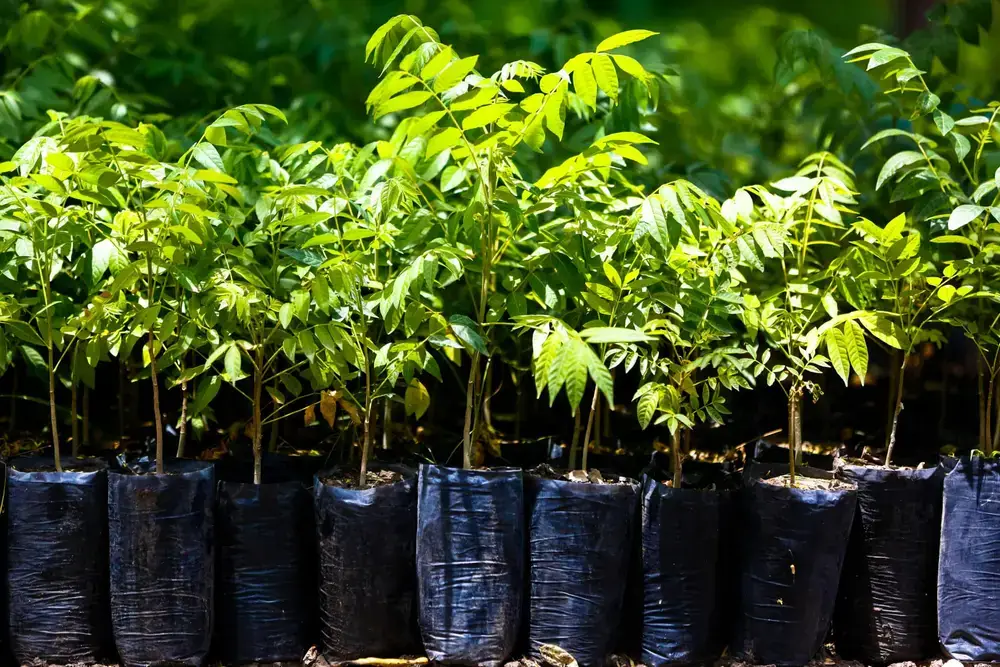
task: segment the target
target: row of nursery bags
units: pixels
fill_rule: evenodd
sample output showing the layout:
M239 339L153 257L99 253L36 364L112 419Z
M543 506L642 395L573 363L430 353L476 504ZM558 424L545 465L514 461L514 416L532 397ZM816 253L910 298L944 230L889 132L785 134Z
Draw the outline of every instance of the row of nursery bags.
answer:
M582 667L599 667L613 650L631 652L649 667L710 661L725 647L764 664L804 665L820 650L832 622L840 654L876 665L936 654L937 635L947 654L963 660L1000 660L1000 542L992 537L1000 530L1000 472L995 462L963 459L945 476L941 470L843 468L841 489L791 489L756 480L735 491L672 489L654 478L601 484L542 478L515 470L464 471L426 464L397 482L361 491L326 484L317 476L312 494L299 483L269 484L216 483L211 463L173 461L166 476L94 469L57 473L12 463L7 484L9 636L18 662L78 663L105 660L113 645L124 665L201 665L210 653L227 664L297 660L318 636L325 655L332 660L425 653L433 662L496 666L522 651L538 657L541 646L556 645L573 655Z

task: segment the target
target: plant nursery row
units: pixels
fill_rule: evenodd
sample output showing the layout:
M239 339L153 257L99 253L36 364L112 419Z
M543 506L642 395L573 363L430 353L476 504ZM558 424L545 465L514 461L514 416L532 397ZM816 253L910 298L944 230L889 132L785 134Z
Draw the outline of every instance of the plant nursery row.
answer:
M840 655L876 664L946 655L967 661L1000 661L1000 526L992 504L1000 488L1000 261L1000 152L994 149L1000 103L984 101L895 43L868 42L843 55L809 40L826 59L788 75L871 98L866 115L846 124L848 139L817 127L816 150L793 171L718 196L669 168L670 155L651 138L668 72L642 64L655 56L655 32L634 29L614 34L550 72L528 59L489 64L457 51L415 16L399 15L377 29L364 50L381 79L365 100L380 139L362 146L276 139L287 115L273 105L245 104L207 115L183 136L154 120L136 124L56 110L0 167L0 371L44 385L46 419L31 430L52 457L11 460L7 477L9 634L15 657L61 664L104 660L115 652L126 666L295 661L316 641L332 661L424 653L432 662L499 667L511 657L559 646L584 667L600 667L611 652L630 653L649 667L710 661L725 651L765 664L804 665L820 651L831 629ZM975 354L976 427L970 455L914 468L893 464L916 445L898 439L910 366L927 349L957 343ZM863 386L875 377L869 357L889 360L885 439L829 471L805 466L804 415L832 382ZM698 475L690 441L732 420L732 395L769 387L781 392L788 416L781 464L752 458L739 474L711 463ZM569 470L484 468L485 455L504 437L496 404L513 392L523 401L570 408ZM86 458L91 423L110 418L103 393L115 373L121 387L142 387L152 435L148 458ZM350 465L303 476L265 465L281 440L280 427L301 419L326 425L350 453ZM614 411L669 441L639 479L597 472L590 458ZM227 423L253 454L253 468L239 478L196 456ZM394 438L418 460L421 433L441 426L463 467L393 465Z
M983 458L952 460L924 470L843 464L836 473L808 468L793 488L782 464L751 463L743 472L718 477L722 485L673 487L655 457L641 481L615 476L560 474L550 468L467 470L426 464L415 470L386 464L369 473L369 488L357 488L354 472L337 469L316 474L312 491L299 479L261 484L215 481L213 463L175 460L169 475L142 474L145 462L112 469L94 459L72 461L76 472L53 473L48 463L30 457L13 461L7 475L9 640L20 664L40 659L50 664L108 662L116 652L123 665L203 664L210 658L229 664L296 661L314 644L332 661L423 655L443 664L500 665L521 653L540 658L545 646L558 646L584 667L600 667L611 653L625 653L650 666L710 663L725 651L763 664L804 665L818 655L832 630L839 655L874 665L928 659L943 652L959 659L986 663L1000 657L1000 637L993 601L999 587L990 585L1000 550L987 536L1000 529L988 503L1000 486L998 468Z

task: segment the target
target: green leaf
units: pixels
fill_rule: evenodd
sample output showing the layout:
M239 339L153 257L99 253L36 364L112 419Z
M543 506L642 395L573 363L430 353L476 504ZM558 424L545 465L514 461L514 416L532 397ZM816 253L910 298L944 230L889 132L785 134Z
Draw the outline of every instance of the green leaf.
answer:
M416 419L420 419L424 414L428 408L430 403L430 398L427 388L418 380L413 378L407 386L404 398L405 411L407 415L413 415Z
M659 394L655 391L646 391L639 399L637 405L637 416L641 429L647 428L652 419L655 414L656 409L659 403Z
M524 316L527 312L527 302L525 296L519 292L513 292L507 295L506 303L508 314L512 317Z
M372 116L377 119L388 114L411 109L422 104L433 96L429 91L411 91L396 96L379 105Z
M605 39L599 43L596 49L597 52L609 51L626 45L641 41L658 34L652 31L640 29L622 31Z
M924 159L923 155L917 151L903 151L893 155L886 161L881 170L877 179L876 190L880 189L883 184L890 178L894 176L898 171L904 167Z
M851 366L863 385L866 377L869 361L869 357L866 340L862 328L853 320L847 320L844 325L844 339L846 346L848 356Z
M827 350L830 361L836 371L846 385L848 383L850 372L850 364L846 342L843 332L837 328L831 328L825 335Z
M327 220L331 217L331 213L323 211L302 214L289 218L274 221L276 225L289 227L298 226L314 226Z
M241 366L241 355L239 347L232 343L225 355L224 362L225 371L229 382L234 383L243 378Z
M217 149L211 143L201 142L194 146L192 153L193 159L207 169L221 172L225 172L224 163Z
M463 119L462 126L464 130L468 130L480 128L495 122L508 113L515 105L511 103L497 103L484 106L477 109Z
M560 363L565 385L566 394L574 415L575 415L583 399L588 376L588 356L589 348L585 342L574 337L569 339L563 347L562 359Z
M858 318L862 325L874 336L883 342L897 349L905 350L909 350L909 342L907 337L897 322L880 315L867 313Z
M656 339L637 329L633 329L614 327L593 327L584 329L580 333L580 337L587 342L591 344L625 343L638 342L646 342L655 340Z
M591 63L596 81L598 85L610 99L617 100L619 88L617 73L615 66L610 56L603 54L597 54L592 58Z
M433 89L435 93L441 93L451 88L459 83L469 74L474 70L479 56L470 56L453 62L444 68L435 78L433 84Z
M577 95L591 108L596 109L597 91L597 85L592 68L587 64L583 64L573 71L572 75L574 88Z
M983 206L965 204L955 208L949 217L948 222L948 230L954 231L965 226L982 214L986 210Z
M448 320L451 331L466 347L479 353L484 355L488 355L488 350L475 322L466 316L460 315L452 315Z

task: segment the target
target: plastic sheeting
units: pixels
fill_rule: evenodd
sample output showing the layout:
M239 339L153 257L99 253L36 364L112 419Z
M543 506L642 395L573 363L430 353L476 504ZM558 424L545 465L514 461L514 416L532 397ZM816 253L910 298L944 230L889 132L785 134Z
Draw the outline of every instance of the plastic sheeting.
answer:
M738 623L734 651L759 663L795 666L805 665L820 649L828 632L846 547L856 507L856 493L852 490L812 490L785 488L757 481L746 491L747 504L741 598L742 613Z
M111 608L114 637L122 662L127 667L145 667L149 665L201 665L210 647L213 623L214 545L214 477L211 463L192 461L172 461L165 475L110 472L108 486L110 558Z
M323 653L329 660L344 661L366 657L395 657L420 652L421 646L417 624L415 547L417 506L416 479L412 471L402 481L369 489L347 489L324 484L319 474L314 482L315 515L320 547L320 615Z
M546 644L558 646L573 655L581 667L600 667L614 647L626 588L633 526L637 503L638 484L597 484L549 479L529 475L525 479L525 493L529 514L528 528L530 573L528 635L530 653L540 657L539 647Z
M937 595L939 640L945 652L952 658L970 662L1000 662L1000 539L1000 462L977 458L959 460L945 478Z
M926 659L937 653L936 628L936 587L941 516L942 476L938 469L890 469L845 465L839 472L840 477L857 485L857 511L847 551L834 619L834 634L838 651L843 658L859 660L869 664L885 664Z
M215 647L220 658L227 663L298 661L313 643L317 597L316 546L311 501L308 490L298 482L255 485L251 483L219 482L218 487L217 528L218 546Z
M110 649L110 619L107 578L107 477L104 462L64 460L66 468L78 468L77 472L55 472L51 459L21 458L13 460L8 473L7 499L9 515L8 532L8 563L9 631L13 652L21 665L36 659L58 664L95 662L108 656Z
M718 491L670 488L648 477L643 482L641 511L643 591L642 645L641 663L650 667L708 662L717 656L716 611L721 499Z
M499 667L513 651L517 640L521 616L525 550L524 497L521 471L506 469L478 471L421 465L419 470L416 556L419 600L419 622L426 652L432 662Z

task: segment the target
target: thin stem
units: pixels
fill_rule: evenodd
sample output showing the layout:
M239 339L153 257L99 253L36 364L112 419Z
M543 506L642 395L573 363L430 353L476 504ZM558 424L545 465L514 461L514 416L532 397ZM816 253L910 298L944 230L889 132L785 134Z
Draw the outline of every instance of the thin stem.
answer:
M187 416L188 402L187 379L181 381L181 405L178 441L176 456L179 459L184 457L185 453L187 434ZM184 356L182 356L180 370L183 378L185 371L185 363Z
M898 380L896 390L896 396L891 427L888 440L886 457L884 465L887 467L891 465L896 439L898 420L902 407L905 373L906 353L902 355L903 360L898 370Z
M262 462L263 452L262 448L263 434L263 427L261 409L263 382L263 354L258 344L255 354L253 397L253 446L254 468L254 484L259 486L262 482Z
M88 386L84 384L82 400L82 444L85 448L90 446L90 390Z
M595 408L598 402L599 388L595 386L592 398L583 444L583 449L581 469L585 472L588 470L588 454L592 429L594 422L594 418Z
M164 446L162 416L160 409L160 402L159 389L156 365L154 334L151 328L148 334L148 344L150 359L151 378L153 394L154 417L154 421L156 432L156 470L157 474L165 474L164 459Z
M679 426L672 434L672 443L671 447L673 460L673 475L672 484L673 488L678 489L682 488L683 470L683 458L681 452L681 430Z
M795 425L797 418L798 401L795 395L796 391L794 388L790 391L788 398L788 431L789 467L790 483L791 487L796 487L796 458L795 453L796 449L795 440Z
M73 359L73 367L71 373L71 382L70 415L71 421L72 457L77 458L80 452L80 432L77 408L79 401L79 384L75 374L77 366L78 344L74 344Z
M569 457L569 469L576 469L576 465L579 449L579 444L582 428L581 411L577 409L574 419L574 425Z

